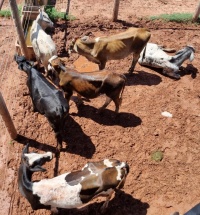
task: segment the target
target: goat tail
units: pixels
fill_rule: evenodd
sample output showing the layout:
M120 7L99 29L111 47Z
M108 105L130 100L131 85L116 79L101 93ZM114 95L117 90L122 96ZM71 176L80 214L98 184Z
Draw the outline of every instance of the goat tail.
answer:
M121 90L119 98L119 106L121 106L122 102L122 97L126 83L127 79L124 75L121 75L123 81Z
M147 45L144 47L144 50L142 56L141 62L143 62L143 60L145 57Z

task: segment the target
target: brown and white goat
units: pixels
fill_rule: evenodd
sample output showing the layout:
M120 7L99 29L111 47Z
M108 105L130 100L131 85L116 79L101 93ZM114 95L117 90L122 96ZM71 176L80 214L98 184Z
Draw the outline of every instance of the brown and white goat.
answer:
M106 94L107 98L103 106L99 109L99 113L106 108L113 99L116 107L115 112L118 113L120 105L122 101L122 96L126 81L126 76L105 70L92 72L80 73L73 69L64 66L61 59L57 56L53 56L49 61L49 65L52 70L58 77L59 81L59 85L65 93L65 97L69 102L69 100L75 90L79 95L84 97L88 99L96 98L101 94Z
M146 45L149 40L151 35L148 29L142 28L130 28L124 32L109 36L98 37L94 39L91 39L87 36L73 40L69 51L73 50L81 55L85 56L89 60L95 63L99 64L99 68L100 70L104 69L107 61L110 60L115 60L122 59L129 55L129 54L133 53L133 58L131 66L129 69L129 73L133 73L133 71L138 60L141 52Z
M101 161L95 162L90 162L85 165L82 169L77 171L65 173L59 176L55 177L51 179L45 179L35 182L32 181L32 176L33 172L40 171L45 171L45 169L41 167L45 162L52 158L50 154L42 155L36 158L32 158L32 162L30 164L28 153L28 146L26 146L22 153L22 159L21 164L19 169L18 178L19 189L21 193L29 202L34 210L40 209L71 208L76 208L81 206L87 203L91 200L99 196L103 196L107 198L101 209L104 211L108 205L110 199L115 190L123 188L127 175L129 172L129 165L125 162L121 162L115 159L106 159Z

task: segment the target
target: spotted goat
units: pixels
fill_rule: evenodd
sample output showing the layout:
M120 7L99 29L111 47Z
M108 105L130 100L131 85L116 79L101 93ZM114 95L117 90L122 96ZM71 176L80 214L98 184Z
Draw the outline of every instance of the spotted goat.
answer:
M45 169L41 167L46 161L50 160L51 154L47 153L43 155L34 156L34 157L28 154L28 144L24 149L22 153L21 160L21 164L19 169L18 178L19 189L22 195L28 200L31 205L33 210L42 209L49 209L53 210L60 208L77 208L82 206L87 203L91 200L100 196L106 197L106 200L101 208L101 211L105 211L111 198L113 193L118 189L123 188L127 175L129 172L129 165L125 162L121 162L115 159L106 159L101 161L95 162L89 162L80 170L72 172L68 172L58 176L51 179L43 179L39 181L32 181L32 173L39 171L45 171Z

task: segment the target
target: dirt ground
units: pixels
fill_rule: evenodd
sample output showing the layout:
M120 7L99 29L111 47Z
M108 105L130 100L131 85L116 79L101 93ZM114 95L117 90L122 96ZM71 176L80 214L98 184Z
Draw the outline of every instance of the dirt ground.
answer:
M70 13L78 19L72 22L57 21L53 37L58 49L59 56L63 58L68 66L79 71L90 71L98 69L97 65L90 63L84 58L74 53L67 59L66 51L72 39L91 32L93 36L108 35L123 31L131 26L149 28L151 32L151 37L149 41L179 50L187 45L192 45L196 50L194 62L183 63L184 70L180 72L181 79L176 81L162 75L160 70L143 67L137 64L133 76L128 76L119 116L115 119L114 104L110 104L101 116L95 112L103 103L106 97L102 96L87 102L78 110L74 102L70 101L70 113L64 129L64 147L59 159L54 157L52 161L44 165L48 172L40 174L35 174L33 179L51 178L55 175L80 169L89 161L96 161L106 158L115 158L128 163L130 167L130 171L123 189L116 194L109 204L106 215L168 215L172 212L177 211L183 213L187 211L200 201L200 155L199 151L200 137L200 78L198 70L200 66L200 42L199 38L200 26L196 24L179 24L156 21L147 21L144 17L166 13L181 12L194 12L198 1L170 0L121 0L119 14L119 21L115 23L110 21L112 14L113 0L103 0L99 1L91 0L72 0L70 7ZM56 142L53 131L44 116L34 113L26 84L26 74L19 70L13 59L15 51L16 32L12 20L0 18L0 90L5 100L16 128L19 135L18 139L14 141L10 139L2 120L0 120L0 198L1 206L0 215L7 214L12 215L21 214L47 215L51 213L46 210L33 211L26 199L22 197L18 190L17 178L21 152L25 144L29 142L31 151L43 152L50 151L55 152ZM99 209L102 204L103 198L97 198L84 210L80 211L76 209L62 210L61 214L78 215L100 215ZM131 63L132 55L122 60L108 62L105 68L122 74L126 74ZM151 159L152 153L159 150L163 152L164 157L159 163ZM174 116L170 118L161 116L162 111L168 111ZM66 4L57 2L56 7L62 10ZM5 1L4 8L8 5Z

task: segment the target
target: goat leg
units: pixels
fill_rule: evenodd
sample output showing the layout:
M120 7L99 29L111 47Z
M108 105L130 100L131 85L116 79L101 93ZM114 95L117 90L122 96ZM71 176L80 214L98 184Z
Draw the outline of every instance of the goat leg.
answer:
M51 207L51 215L55 215L59 214L59 212L57 208L52 206Z
M101 113L110 103L112 100L110 97L106 97L106 100L104 104L101 108L98 109L97 113Z
M107 61L102 61L104 62L100 62L99 66L99 70L103 70L105 68L106 62Z
M112 189L108 189L105 194L106 196L106 200L102 206L101 205L100 211L103 215L105 213L108 206L108 204L112 196L115 191Z
M176 73L173 71L167 71L163 69L163 74L168 76L169 77L179 80L177 79L180 79L180 75Z
M131 66L128 71L129 74L132 74L135 68L137 61L138 63L139 55L138 56L135 54L133 54L133 58Z

